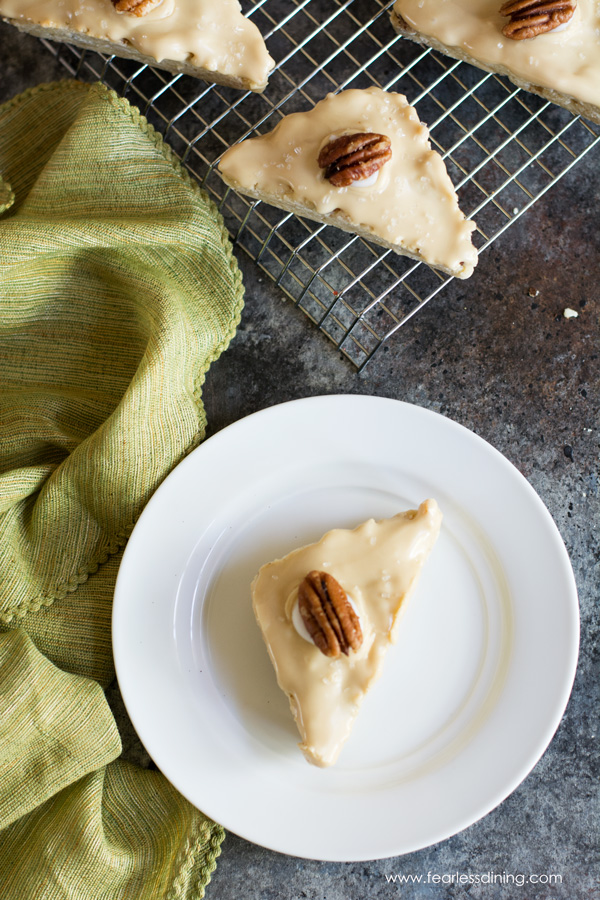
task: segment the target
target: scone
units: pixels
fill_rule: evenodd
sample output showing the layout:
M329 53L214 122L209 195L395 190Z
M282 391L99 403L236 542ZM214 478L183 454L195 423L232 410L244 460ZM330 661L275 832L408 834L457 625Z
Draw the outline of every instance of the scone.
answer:
M293 551L285 557L262 566L252 584L253 609L282 690L286 694L302 740L299 745L309 763L323 767L334 764L348 736L365 695L381 673L385 654L397 635L400 613L417 583L422 568L438 536L442 517L436 501L427 499L420 507L381 521L370 519L353 530L334 529L315 543Z
M507 77L518 86L534 93L592 121L600 123L600 0L569 0L565 3L543 3L539 0L529 0L528 4L504 3L500 0L396 0L391 16L394 28L400 33L422 45L430 47L445 54ZM530 24L535 13L537 24Z
M6 0L0 0L0 17L23 31L52 40L63 41L101 53L130 58L175 73L185 73L207 81L260 92L266 87L269 74L274 65L258 28L242 14L239 0L141 0Z
M286 115L268 135L248 139L226 151L219 164L219 170L226 183L240 193L306 217L359 235L411 258L421 260L463 279L471 275L478 258L470 237L476 225L465 218L441 156L431 149L428 130L403 95L372 87L365 90L354 89L328 95L310 111Z

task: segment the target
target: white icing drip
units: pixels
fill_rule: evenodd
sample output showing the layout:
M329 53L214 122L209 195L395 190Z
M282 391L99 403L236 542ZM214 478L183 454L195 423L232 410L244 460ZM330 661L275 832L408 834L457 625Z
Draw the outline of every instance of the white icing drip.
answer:
M380 169L367 178L361 179L352 183L351 188L356 188L363 189L374 186L378 180Z
M552 32L554 34L565 31L571 26L572 20L573 19L569 19L568 21L561 24L553 29Z

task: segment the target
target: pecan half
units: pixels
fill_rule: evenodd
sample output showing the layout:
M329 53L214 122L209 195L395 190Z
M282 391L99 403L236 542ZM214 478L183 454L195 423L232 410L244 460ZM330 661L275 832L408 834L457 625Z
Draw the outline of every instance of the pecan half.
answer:
M348 655L350 649L356 650L361 646L363 638L359 620L344 590L334 577L328 573L316 571L310 572L300 584L298 594L298 606L303 621L316 646L326 656L336 658L340 656L340 652Z
M124 12L132 14L139 17L143 16L150 12L152 9L160 4L163 0L111 0L117 12Z
M387 136L374 133L357 133L342 136L331 141L322 148L317 159L319 167L325 169L325 177L336 187L348 186L355 181L369 177L381 168L392 156L391 143Z
M533 38L539 34L551 31L570 20L576 7L577 0L509 0L503 4L500 10L501 15L510 16L510 22L503 27L502 31L505 36L515 40L523 40Z

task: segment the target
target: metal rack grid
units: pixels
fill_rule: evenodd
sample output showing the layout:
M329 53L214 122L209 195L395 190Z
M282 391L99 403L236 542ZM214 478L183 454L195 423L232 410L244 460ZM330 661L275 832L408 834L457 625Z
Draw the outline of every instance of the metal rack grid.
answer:
M271 130L284 114L310 108L329 91L374 85L404 93L430 129L433 147L441 153L457 190L461 209L477 223L474 240L481 253L600 141L600 128L512 85L509 81L420 47L394 33L388 16L394 0L259 0L250 7L241 0L245 11L258 25L277 64L264 95L205 84L187 76L175 76L122 58L108 58L67 45L44 43L73 76L101 80L137 105L160 132L219 206L236 245L247 253L335 344L359 370L416 313L447 286L453 278L346 233L243 198L226 188L214 169L222 153L235 141Z

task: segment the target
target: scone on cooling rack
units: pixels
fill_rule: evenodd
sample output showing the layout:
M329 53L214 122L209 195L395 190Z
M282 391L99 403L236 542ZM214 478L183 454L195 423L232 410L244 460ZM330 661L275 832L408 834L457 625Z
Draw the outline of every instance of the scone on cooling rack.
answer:
M182 73L223 85L260 92L266 87L274 62L256 25L243 15L238 0L101 0L0 0L0 17L21 30L43 38L69 43L104 54L128 58L175 73Z
M455 191L440 155L431 149L428 130L403 95L372 87L365 90L352 89L327 96L310 111L286 115L268 135L250 138L226 151L218 166L225 183L240 193L297 214L348 231L461 278L470 277L477 262L477 253L471 238L475 225L462 214Z
M424 46L430 47L445 54L507 77L519 87L536 94L594 122L600 123L600 0L469 0L396 0L390 17L396 31Z
M335 528L315 543L292 551L287 556L262 566L252 584L253 609L282 690L286 694L301 737L300 748L309 762L322 768L334 764L349 735L364 698L381 673L385 656L397 635L401 612L416 586L424 564L438 537L442 515L436 501L429 499L417 508L377 522L372 518L352 530Z

